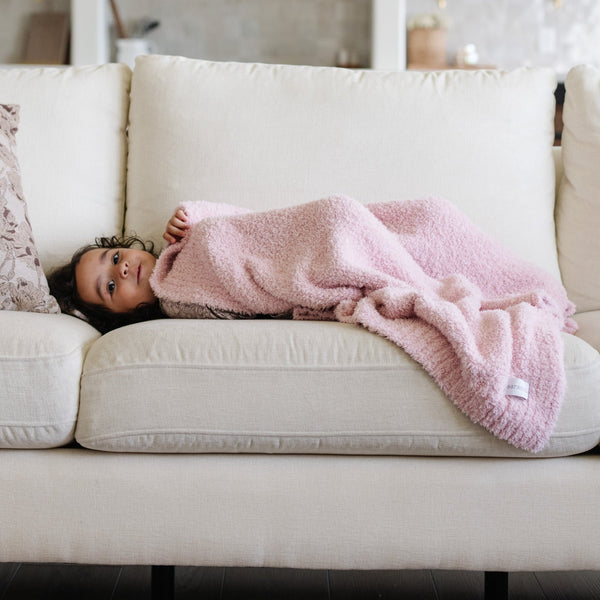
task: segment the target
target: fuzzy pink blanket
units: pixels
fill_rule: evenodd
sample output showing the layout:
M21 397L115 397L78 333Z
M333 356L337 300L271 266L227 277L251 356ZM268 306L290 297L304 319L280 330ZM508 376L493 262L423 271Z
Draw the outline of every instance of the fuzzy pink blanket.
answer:
M203 202L182 205L194 225L183 240L164 249L150 282L164 308L175 305L201 306L247 315L291 313L298 319L326 319L358 324L396 343L419 362L460 410L500 438L520 448L537 453L547 442L559 413L565 385L561 331L575 332L574 305L568 300L563 286L547 273L515 256L489 238L446 200L432 199L364 205L341 195L307 204L259 213Z

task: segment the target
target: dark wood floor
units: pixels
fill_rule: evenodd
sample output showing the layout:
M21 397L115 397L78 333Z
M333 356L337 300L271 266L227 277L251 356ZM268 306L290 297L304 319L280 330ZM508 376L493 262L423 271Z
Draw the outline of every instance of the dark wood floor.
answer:
M177 567L175 571L175 600L207 599L232 600L250 599L271 600L382 600L389 599L456 600L484 599L484 574L477 572L433 571L313 571L282 569L209 568ZM0 600L117 600L150 598L151 587L151 568L141 566L49 565L0 563ZM600 572L557 572L511 573L509 580L510 600L600 600Z

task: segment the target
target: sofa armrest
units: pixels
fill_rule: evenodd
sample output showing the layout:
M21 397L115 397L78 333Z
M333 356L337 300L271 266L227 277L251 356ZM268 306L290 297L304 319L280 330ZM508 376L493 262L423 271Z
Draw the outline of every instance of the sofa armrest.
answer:
M600 351L600 310L596 310L580 313L575 315L574 318L579 326L577 336L584 340L596 349Z

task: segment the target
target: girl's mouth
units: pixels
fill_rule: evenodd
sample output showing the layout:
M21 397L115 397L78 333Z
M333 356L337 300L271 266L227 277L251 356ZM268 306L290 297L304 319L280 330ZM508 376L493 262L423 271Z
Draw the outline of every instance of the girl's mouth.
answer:
M137 282L139 285L141 274L141 268L142 270L141 263L138 267L137 276Z

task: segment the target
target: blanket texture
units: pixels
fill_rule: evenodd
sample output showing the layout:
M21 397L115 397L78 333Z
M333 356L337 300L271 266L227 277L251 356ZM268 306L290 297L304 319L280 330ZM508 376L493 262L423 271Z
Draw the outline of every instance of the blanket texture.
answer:
M577 328L570 316L575 311L562 285L543 270L517 257L490 238L447 201L436 198L364 205L342 195L307 204L259 213L203 202L182 205L193 225L181 241L164 249L150 282L168 316L207 316L222 311L242 317L269 314L289 314L298 319L324 319L356 324L393 341L419 362L458 408L495 435L520 448L536 452L544 447L557 419L565 389L562 331L573 333Z

